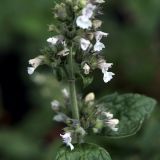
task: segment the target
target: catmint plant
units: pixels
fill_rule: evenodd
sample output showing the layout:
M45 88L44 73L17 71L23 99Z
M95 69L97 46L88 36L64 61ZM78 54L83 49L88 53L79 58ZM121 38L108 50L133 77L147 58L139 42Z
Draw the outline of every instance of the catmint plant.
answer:
M100 147L94 144L90 144L86 142L85 137L88 135L99 136L114 138L120 138L129 136L135 134L140 128L145 118L149 116L153 109L157 101L143 95L129 93L120 95L117 92L110 95L105 95L97 100L95 93L91 92L86 95L77 92L76 82L80 80L84 83L84 87L92 82L94 72L99 70L102 74L101 78L107 88L107 83L110 82L115 75L111 70L113 63L108 62L102 52L105 47L101 39L107 38L109 34L101 30L102 21L96 17L101 14L101 9L105 1L103 0L63 0L56 3L56 4L53 10L54 17L55 19L54 24L49 25L49 29L51 36L45 41L49 44L42 50L40 55L33 59L29 60L28 74L33 74L37 68L39 66L44 64L50 66L61 83L68 83L68 86L62 90L63 99L64 105L61 101L53 100L51 103L51 108L55 114L53 118L54 121L65 123L66 127L62 131L60 135L64 144L59 150L55 159L58 160L77 160L81 159L88 160L95 159L102 160L111 160L111 158L107 151Z

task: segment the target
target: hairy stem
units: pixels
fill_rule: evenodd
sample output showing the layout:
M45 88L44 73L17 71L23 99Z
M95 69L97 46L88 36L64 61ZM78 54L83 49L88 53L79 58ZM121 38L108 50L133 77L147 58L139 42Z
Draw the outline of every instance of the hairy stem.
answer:
M73 119L74 118L78 120L79 120L79 112L77 100L76 88L75 83L74 69L73 66L73 51L71 46L69 57L69 67L70 71L69 75L70 73L69 78L69 85L70 91L71 107Z

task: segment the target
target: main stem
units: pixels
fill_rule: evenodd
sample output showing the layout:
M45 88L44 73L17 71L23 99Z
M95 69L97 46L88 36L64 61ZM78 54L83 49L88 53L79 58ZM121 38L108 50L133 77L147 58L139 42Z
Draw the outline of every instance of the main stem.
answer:
M73 118L79 120L79 112L77 100L76 88L75 83L74 69L73 66L73 50L71 46L69 57L69 66L70 72L69 76L70 74L69 80L70 96L71 102L71 106L72 114Z

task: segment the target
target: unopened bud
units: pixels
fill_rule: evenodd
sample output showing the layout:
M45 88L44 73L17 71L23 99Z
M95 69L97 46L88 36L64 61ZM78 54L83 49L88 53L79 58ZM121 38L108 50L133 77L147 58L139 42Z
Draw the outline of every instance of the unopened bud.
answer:
M51 32L59 32L59 29L54 25L52 24L48 26L48 31Z
M88 102L96 100L95 99L95 95L92 91L91 93L87 94L85 98L85 102L87 103Z
M54 99L51 103L51 107L53 111L58 111L60 107L60 105L59 101L55 100Z
M79 0L79 6L83 8L85 5L86 7L87 1L87 0Z
M97 119L95 125L93 129L93 132L96 133L100 132L103 127L103 121L99 119Z
M89 39L91 41L92 41L94 37L94 33L90 32L88 32L86 36L88 40Z
M90 67L86 62L83 67L84 73L84 74L88 75L90 72Z
M102 23L102 21L100 20L93 20L93 28L95 29L99 29L97 28L101 27Z
M99 129L95 128L93 128L93 133L98 133L99 131Z
M86 132L82 127L78 127L76 130L76 132L83 136L87 133Z
M67 89L65 87L62 91L62 93L64 97L65 98L69 98L69 93Z
M66 122L67 118L68 118L65 114L61 113L58 114L53 117L53 121L54 120L58 122Z
M57 4L54 9L54 11L55 17L59 19L64 21L65 20L67 19L67 14L66 5L63 3L59 4Z

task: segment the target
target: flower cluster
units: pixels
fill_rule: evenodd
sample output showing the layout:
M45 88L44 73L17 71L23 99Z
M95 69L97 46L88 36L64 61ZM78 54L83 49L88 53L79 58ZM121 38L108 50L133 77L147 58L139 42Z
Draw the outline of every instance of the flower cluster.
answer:
M105 44L101 42L103 38L108 36L108 33L102 32L100 28L102 24L102 21L96 18L99 13L100 15L99 9L100 5L104 3L104 0L64 0L60 4L56 4L54 10L54 14L56 25L51 24L49 27L49 31L53 34L48 38L46 38L47 45L48 46L41 50L41 55L33 59L29 60L28 74L33 74L37 67L44 64L51 66L58 80L65 80L74 81L79 78L82 78L84 83L87 78L93 78L93 70L100 69L103 75L103 82L108 83L113 77L115 74L109 71L113 64L106 61L104 56L101 53L105 47ZM67 89L63 89L62 92L64 99L64 104L54 99L51 103L51 108L56 114L53 118L55 121L64 123L68 126L64 129L65 135L59 135L63 138L63 142L73 150L74 148L71 142L73 140L74 142L74 137L83 137L91 130L95 133L99 133L104 127L108 127L114 132L118 131L117 126L119 122L118 119L114 119L112 114L100 107L96 104L94 92L85 96L75 97L73 98L79 98L78 101L79 112L80 118L72 118L73 113L71 100L69 95L73 96L70 89L70 94Z
M110 128L112 129L110 130L117 131L118 131L117 125L119 124L119 120L117 119L113 119L113 114L109 112L104 112L102 113L105 117L105 124Z
M103 37L107 37L108 33L103 32L99 30L103 22L95 18L99 14L98 10L100 5L106 1L100 0L85 0L81 1L77 1L77 3L73 3L68 0L65 1L67 2L56 5L55 10L55 14L56 14L55 18L61 23L61 26L50 25L49 28L50 31L57 31L58 34L47 39L48 47L42 50L43 55L39 56L34 59L30 60L29 63L32 67L28 67L28 73L32 75L36 68L42 64L50 65L59 72L61 67L61 72L58 74L62 74L63 71L66 76L66 69L68 64L68 60L67 56L70 54L71 42L72 44L72 48L75 53L75 67L80 69L74 74L80 74L85 77L87 76L92 76L92 72L97 68L101 69L103 75L103 79L105 83L109 82L113 78L114 73L108 71L113 64L107 63L103 57L100 52L106 47L101 41ZM72 10L68 11L68 5ZM72 25L68 27L68 23L71 23ZM80 46L80 50L76 48ZM74 22L75 17L76 17L76 21ZM72 16L70 15L72 12ZM58 11L61 10L61 12ZM76 7L76 12L75 10Z
M107 127L109 129L114 132L118 132L118 128L119 120L115 118L113 114L105 109L95 101L95 95L92 91L91 93L88 93L84 98L80 97L79 100L79 105L81 109L80 111L82 116L80 122L67 116L67 115L63 113L63 107L58 100L53 100L51 103L51 107L52 109L56 114L53 118L54 121L64 123L69 127L64 128L65 134L60 136L65 140L63 142L73 150L74 148L72 143L71 145L71 142L74 138L76 136L85 136L86 134L86 132L90 132L90 126L93 126L92 131L94 134L98 134L101 133L102 130ZM63 89L62 92L66 91L64 92L68 91L65 89ZM66 103L65 107L68 108L67 104ZM65 99L65 95L64 93L64 97ZM81 127L80 125L81 123Z
M114 132L117 132L118 130L119 119L113 118L115 116L110 112L105 110L103 106L104 105L101 105L95 101L95 95L92 91L91 93L87 94L84 99L82 106L84 106L86 107L82 109L82 112L84 116L82 122L81 122L84 128L87 129L87 127L91 126L95 126L93 128L93 132L97 134L101 132L104 127L107 127ZM87 119L89 123L88 126L85 125L85 121L87 121ZM90 118L90 119L88 118L89 116Z

